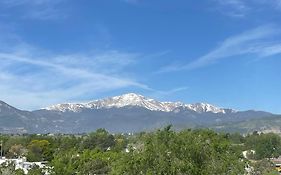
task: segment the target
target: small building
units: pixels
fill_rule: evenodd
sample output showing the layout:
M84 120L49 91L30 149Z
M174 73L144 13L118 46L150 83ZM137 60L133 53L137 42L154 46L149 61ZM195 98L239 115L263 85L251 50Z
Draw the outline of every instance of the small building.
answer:
M277 157L279 158L271 158L271 160L274 164L277 171L281 173L281 156Z
M27 162L26 158L25 157L14 159L8 159L4 157L1 157L0 160L0 164L6 164L13 163L15 166L16 171L18 169L22 169L26 175L30 169L34 166L38 166L41 169L45 169L49 167L47 165L46 167L46 162ZM49 174L48 171L45 171L45 174L47 175Z

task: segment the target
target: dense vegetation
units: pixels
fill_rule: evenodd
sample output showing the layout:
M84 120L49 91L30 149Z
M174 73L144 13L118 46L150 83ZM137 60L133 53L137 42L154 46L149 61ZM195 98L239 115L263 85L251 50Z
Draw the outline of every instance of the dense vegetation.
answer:
M15 136L1 135L0 138L4 143L4 153L6 157L15 158L22 156L26 156L29 161L47 161L52 168L48 171L55 175L66 175L79 174L77 175L110 174L117 175L121 174L136 175L140 174L157 175L170 175L174 174L178 175L231 174L236 175L245 173L245 166L248 165L254 167L253 174L275 174L273 166L266 158L277 157L281 154L281 140L279 136L274 134L260 134L254 133L245 137L238 134L223 134L208 130L185 130L178 132L173 131L170 126L154 132L145 133L145 132L132 135L122 134L112 135L102 128L96 131L87 135L27 135ZM5 166L0 166L0 174L15 174L20 175L24 173L20 170L14 171L13 165ZM253 161L243 158L242 153L245 150L254 150L257 152L253 155L249 155ZM28 173L32 175L39 175L44 173L37 167L35 167Z

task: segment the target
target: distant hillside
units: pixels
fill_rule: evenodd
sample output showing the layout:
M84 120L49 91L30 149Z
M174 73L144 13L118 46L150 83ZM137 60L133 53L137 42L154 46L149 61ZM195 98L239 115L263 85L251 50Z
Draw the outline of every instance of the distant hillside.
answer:
M246 111L238 111L231 109L222 108L206 103L185 104L180 102L162 102L136 94L131 93L119 96L93 101L86 103L73 103L59 104L34 111L23 111L15 108L3 102L0 103L0 133L81 133L94 131L99 128L104 128L112 132L135 132L153 130L171 124L177 129L205 127L210 127L218 130L247 132L250 131L264 129L273 129L277 132L281 128L276 128L280 122L279 116L263 111L256 111L252 110Z
M272 132L281 134L281 115L276 115L272 117L261 118L257 119L253 119L244 121L229 123L220 124L218 125L209 127L218 131L234 132L245 133L250 133L256 131L260 131L265 133Z

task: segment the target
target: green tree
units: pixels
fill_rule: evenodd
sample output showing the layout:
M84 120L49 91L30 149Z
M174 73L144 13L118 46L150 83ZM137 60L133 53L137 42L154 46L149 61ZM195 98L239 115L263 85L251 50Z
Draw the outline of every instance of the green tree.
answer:
M33 167L29 170L27 175L45 175L44 171L42 169L41 170L39 166L35 165L33 166L31 166Z
M8 157L15 158L22 157L20 156L25 156L27 153L27 149L21 145L16 144L16 145L11 146L6 156Z
M0 175L24 175L24 174L23 170L19 169L15 170L15 165L12 163L8 163L10 164L1 164L0 167Z
M281 155L281 137L275 134L271 133L267 134L262 134L258 135L258 134L248 136L246 139L246 147L249 151L250 149L255 150L255 153L253 158L258 159L268 158L277 157L280 155Z
M88 135L82 143L82 149L93 149L98 148L104 150L109 149L107 148L115 146L115 140L114 136L110 134L104 129L99 129L95 132L93 132Z
M123 152L122 157L113 167L111 174L151 174L155 175L172 174L190 174L197 175L220 174L243 174L244 170L244 163L239 160L240 153L235 152L236 150L232 148L230 141L223 135L220 135L208 130L201 130L193 131L187 130L177 133L173 131L168 127L163 130L160 130L155 133L148 134L145 136L143 149L133 149L127 154Z
M266 159L261 159L263 160L256 161L251 163L251 166L253 166L254 170L252 173L254 175L279 175L278 171L275 170L275 167L273 163Z
M93 149L95 150L84 150L83 152L79 152L76 150L70 150L63 152L61 152L55 155L54 158L51 163L52 167L52 174L57 175L70 175L74 173L77 174L82 175L89 174L87 175L102 174L107 174L109 173L111 169L110 165L114 162L120 157L118 152L105 152L98 149Z
M34 162L38 161L51 160L52 158L52 150L50 149L50 145L49 141L45 140L32 140L27 147L28 148L28 152L27 157L28 161Z

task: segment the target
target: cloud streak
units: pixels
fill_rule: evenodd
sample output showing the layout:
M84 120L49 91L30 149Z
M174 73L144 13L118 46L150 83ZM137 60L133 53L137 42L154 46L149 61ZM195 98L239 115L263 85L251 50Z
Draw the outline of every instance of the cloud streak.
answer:
M26 107L32 109L56 103L86 98L90 98L100 93L113 90L130 87L134 87L145 90L151 90L147 85L140 83L132 77L125 76L128 72L124 71L125 67L134 65L139 55L132 53L122 52L115 50L109 50L85 54L79 54L79 53L59 55L60 54L51 54L41 50L32 47L27 44L17 43L14 48L7 51L0 50L0 87L2 100L17 102L17 105Z
M131 4L137 4L141 1L139 0L120 0L123 2Z
M220 12L232 17L243 17L250 11L250 7L247 6L244 1L238 0L215 0L215 1L219 6L218 10L220 11Z
M14 15L9 13L10 9L17 8L21 8L18 11L20 14L16 16L20 16L21 19L28 19L45 20L64 19L67 15L63 11L61 5L62 4L68 0L1 0L0 5L2 5L2 9L5 9L6 13L5 15L9 16Z
M14 35L9 35L7 32L6 37L0 37L0 45L6 43L7 40L10 40L8 46L0 49L0 99L23 109L36 109L58 103L83 101L88 100L92 100L92 98L99 97L101 93L131 88L149 93L158 94L162 96L177 93L186 88L176 88L171 90L163 91L154 89L145 84L138 81L138 72L125 71L129 67L138 66L138 60L147 56L137 53L132 53L115 50L91 51L84 53L59 54L33 47Z
M166 72L187 70L191 70L207 66L218 62L222 59L229 58L235 56L254 55L257 57L266 57L275 55L281 53L281 46L280 42L274 40L274 37L279 35L280 31L275 28L278 28L271 25L266 25L250 30L238 35L230 37L226 39L217 47L208 53L202 56L189 63L185 64L178 65L172 64L161 69L159 72Z
M238 18L244 17L250 14L257 12L259 13L261 9L265 9L276 10L280 11L281 9L281 1L279 0L246 0L248 1L242 0L211 0L216 3L215 4L217 8L217 10L223 14L224 14L231 17Z

